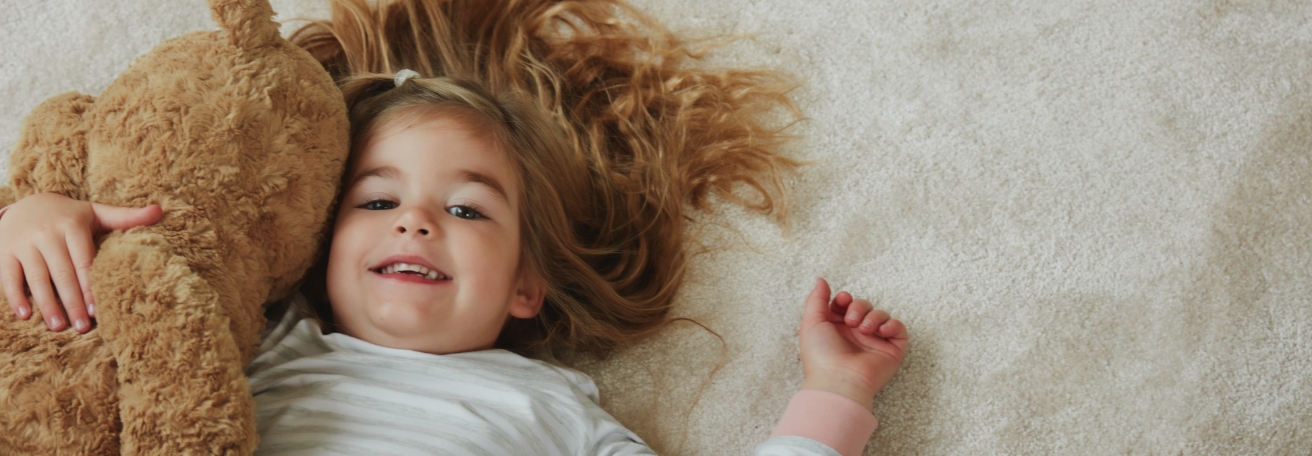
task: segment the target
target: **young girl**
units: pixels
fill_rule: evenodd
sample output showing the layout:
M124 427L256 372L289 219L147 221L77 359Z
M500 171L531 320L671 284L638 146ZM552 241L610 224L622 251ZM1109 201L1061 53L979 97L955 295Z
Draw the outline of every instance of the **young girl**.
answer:
M520 356L546 348L600 352L661 327L682 273L682 202L699 202L708 189L742 181L761 189L749 172L753 154L771 164L774 155L755 146L670 148L676 136L705 147L698 135L721 138L762 133L759 126L733 114L744 105L713 106L655 103L596 78L632 77L596 54L567 55L561 42L520 54L492 46L466 46L448 35L446 54L405 44L403 55L449 56L415 72L361 69L349 63L369 56L344 39L334 53L315 45L327 67L356 75L340 79L351 112L353 149L323 270L312 271L304 293L277 320L248 371L257 407L262 453L650 454L644 443L597 406L597 389L584 374ZM859 454L875 425L870 402L896 372L905 350L906 331L897 320L844 292L833 297L822 279L807 298L800 334L805 381L770 439L756 450L762 454ZM152 223L159 216L157 207L135 210L99 206L38 194L0 211L0 277L20 319L32 315L21 293L24 277L50 328L62 331L66 320L85 333L94 314L82 267L91 263L85 248L93 232ZM548 9L527 11L494 2L496 7L443 10L437 14L420 3L404 4L409 31L455 30L458 23L510 42L501 26L550 25ZM497 76L458 48L534 60L535 65L510 64ZM620 90L601 102L570 90L581 87ZM602 11L579 8L569 16L613 24ZM611 70L562 65L551 58L598 62ZM712 153L719 152L720 167L688 167ZM700 84L696 89L712 96L732 85ZM569 70L593 75L584 82L570 82ZM336 17L335 36L343 36L342 23L361 24ZM638 105L624 107L626 98L640 98Z

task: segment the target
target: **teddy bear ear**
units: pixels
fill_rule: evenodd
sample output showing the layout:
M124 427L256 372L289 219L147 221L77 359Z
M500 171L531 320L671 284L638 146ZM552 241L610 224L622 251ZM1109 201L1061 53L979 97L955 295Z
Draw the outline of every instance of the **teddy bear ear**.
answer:
M208 0L213 20L228 34L230 44L243 49L253 49L271 45L279 39L280 33L278 24L272 20L274 12L268 0Z

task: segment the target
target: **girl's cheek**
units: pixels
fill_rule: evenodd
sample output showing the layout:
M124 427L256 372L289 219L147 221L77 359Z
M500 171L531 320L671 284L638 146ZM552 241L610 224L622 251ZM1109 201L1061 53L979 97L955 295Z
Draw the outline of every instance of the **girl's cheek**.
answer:
M334 225L334 231L337 232L348 230L354 225L357 219L359 219L359 214L353 213L356 212L344 208L337 213Z
M466 227L458 227L458 231L448 232L452 234L459 234L460 239L451 243L454 253L461 255L473 261L480 270L495 270L499 272L507 268L512 269L516 266L519 258L519 239L507 240L503 233L493 230L465 229Z

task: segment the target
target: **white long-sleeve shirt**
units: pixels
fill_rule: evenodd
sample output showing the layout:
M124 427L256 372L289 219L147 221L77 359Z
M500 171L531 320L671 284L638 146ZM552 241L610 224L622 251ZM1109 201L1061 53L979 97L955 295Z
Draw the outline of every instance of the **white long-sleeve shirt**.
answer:
M497 349L442 355L379 346L339 333L324 335L317 322L297 310L294 304L266 337L248 371L251 391L254 395L260 439L257 455L387 454L534 455L647 455L655 452L598 405L598 391L591 379L582 373ZM759 446L754 454L765 456L804 455L839 455L835 450L814 440L795 436L779 436Z

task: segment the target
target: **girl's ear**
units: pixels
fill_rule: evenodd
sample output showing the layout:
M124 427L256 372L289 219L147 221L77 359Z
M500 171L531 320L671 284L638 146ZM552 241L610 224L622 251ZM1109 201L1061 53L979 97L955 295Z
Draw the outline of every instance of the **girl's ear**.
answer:
M510 316L521 319L529 319L535 317L541 309L544 301L545 288L535 274L520 272L515 294L508 310Z

